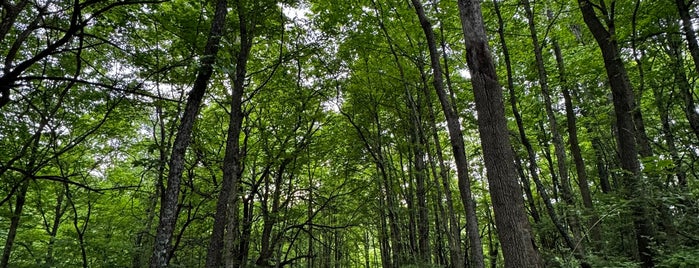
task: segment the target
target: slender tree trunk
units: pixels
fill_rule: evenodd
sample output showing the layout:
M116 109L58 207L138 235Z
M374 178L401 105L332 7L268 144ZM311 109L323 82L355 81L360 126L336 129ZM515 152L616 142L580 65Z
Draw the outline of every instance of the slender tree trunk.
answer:
M196 79L189 94L184 112L173 146L170 158L167 186L161 198L160 218L156 233L154 249L150 262L150 267L155 268L166 267L168 263L168 253L173 232L177 219L177 207L180 184L185 162L185 155L190 142L193 127L200 109L200 105L213 72L213 67L219 47L220 40L225 26L227 7L227 0L217 0L216 11L213 20Z
M416 181L417 216L417 233L418 237L417 252L422 263L430 263L429 223L428 210L426 201L427 195L427 191L425 183L426 177L425 153L422 148L425 145L419 140L421 140L418 133L420 131L419 126L422 125L415 121L414 126L414 147L413 156L415 170L413 171Z
M419 0L411 0L419 19L424 33L426 37L430 53L430 58L433 74L433 83L446 118L450 138L456 163L459 188L462 200L467 213L467 232L469 236L471 255L471 267L484 268L484 259L482 245L479 233L478 223L475 213L475 207L470 188L470 178L468 175L468 162L466 158L464 142L458 115L453 109L444 88L442 77L442 71L440 61L440 55L437 50L435 36L430 22L425 14L423 6Z
M499 237L502 244L506 267L542 267L542 263L535 246L531 227L524 208L524 202L521 189L517 180L517 173L509 139L502 95L502 89L498 81L493 59L489 48L480 6L480 1L468 0L458 0L462 28L466 46L467 60L474 92L480 135L489 185Z
M158 145L158 168L157 179L155 185L155 192L149 197L148 204L146 211L146 220L142 229L137 236L134 244L136 248L132 258L132 267L143 267L142 261L147 261L148 256L144 244L144 237L152 231L152 226L155 220L158 198L163 191L167 165L168 150L172 136L172 132L166 135L167 129L165 126L165 121L161 104L157 104L156 111L157 124L159 131L159 138L154 132L154 143ZM159 86L159 82L157 82L158 96L162 97Z
M677 85L685 102L685 114L692 125L691 118L692 114L697 115L697 120L699 120L699 116L695 113L691 86L685 73L684 63L681 57L681 49L680 47L681 41L673 35L668 35L668 39L669 49L667 53L676 69L674 72L674 84ZM661 101L663 97L661 93L656 91L659 89L654 88L654 95L658 108L661 113L661 119L666 143L675 165L675 173L678 185L684 189L687 185L687 177L685 172L682 168L682 162L679 156L675 143L675 138L671 130L669 114L667 110L664 106ZM695 133L699 139L699 127Z
M10 228L9 228L3 251L2 259L0 259L0 268L8 268L9 262L11 255L23 210L26 202L26 197L29 185L31 183L31 179L29 176L25 176L20 182L20 188L16 198L15 208L10 218ZM41 122L36 132L28 144L31 148L30 153L28 157L29 161L27 164L26 168L31 174L35 173L38 149L44 129L48 123L48 119L46 116ZM60 100L59 103L53 112L55 112L60 106Z
M696 1L690 0L688 4L686 0L675 0L676 5L682 22L682 28L685 34L685 37L687 41L689 50L693 60L695 67L695 72L699 71L699 44L694 27L690 13L690 8L692 3ZM699 128L699 125L696 126Z
M50 239L48 245L47 254L45 260L45 264L48 266L54 266L54 259L53 255L58 229L60 225L62 217L67 208L63 206L63 202L65 195L62 190L58 195L56 202L54 211L55 215L52 223L49 232Z
M524 169L523 164L520 157L517 153L513 147L513 153L517 170L527 201L532 218L536 224L541 223L541 217L538 210L531 188L531 184L529 180L524 173Z
M273 227L278 223L281 206L281 197L283 185L283 176L287 167L294 159L289 158L283 158L274 177L274 181L272 185L266 182L265 191L265 198L269 191L273 191L271 198L272 203L270 208L267 208L268 199L264 198L262 203L263 207L262 211L263 215L263 228L260 240L261 247L258 258L255 262L257 266L267 267L271 266L271 258L273 257L274 249L274 245L278 242L273 240Z
M552 43L556 60L559 77L564 98L568 133L571 152L575 164L578 181L578 186L586 212L588 219L587 227L590 235L590 239L596 250L600 250L602 240L601 229L598 223L599 217L594 209L585 163L580 148L577 130L577 121L573 106L571 94L569 88L569 84L567 80L564 62L561 50L557 40L554 38ZM552 12L548 10L549 19L552 19Z
M309 163L308 168L308 178L307 207L308 236L307 255L308 255L307 262L307 268L313 268L315 259L314 252L314 239L313 241L314 233L313 225L314 211L314 205L313 207L314 198L313 191L315 187L313 177L313 173L311 165ZM365 230L364 235L364 252L366 264L367 268L369 264L368 239L368 230ZM311 157L310 150L307 150L309 159Z
M249 24L247 11L245 5L247 1L236 1L238 14L240 46L236 60L236 68L235 77L232 77L233 85L230 102L229 126L227 132L226 146L223 164L222 186L218 198L212 234L207 253L206 267L212 268L222 266L223 251L231 251L235 249L224 249L224 238L227 225L237 225L238 223L232 221L232 214L236 212L234 203L238 201L238 183L242 168L240 150L240 136L243 119L242 100L245 84L245 79L247 72L247 64L254 36ZM226 243L231 247L236 243ZM229 226L229 230L237 228ZM226 265L234 265L230 263Z
M413 176L417 177L416 174L415 162L407 164L409 176L406 176L405 169L401 168L400 171L401 185L406 185L403 196L406 204L408 217L408 252L405 252L412 258L411 262L416 262L419 258L417 239L417 223L416 219L417 209L415 205L415 190ZM404 167L403 158L403 153L398 150L399 166ZM413 133L409 134L411 142L414 144L415 140ZM391 162L390 158L388 162Z
M423 82L423 94L428 95L427 103L428 103L430 127L431 127L432 141L435 147L435 151L439 165L439 176L441 180L442 189L446 200L449 223L449 228L450 232L449 239L450 255L452 267L465 267L465 258L461 250L460 234L461 230L460 226L454 206L449 173L449 169L446 164L444 159L442 147L439 138L434 108L428 91L426 75L421 69L421 75Z
M254 219L254 207L255 193L256 189L253 189L249 197L244 199L243 208L243 217L241 235L239 241L239 245L237 249L237 265L244 265L248 262L250 247L250 240L252 232L252 227ZM235 268L236 264L233 265Z
M685 0L675 0L682 23L682 28L685 34L691 56L693 60L695 68L695 72L699 71L699 46L697 38L689 11L690 11L690 4L695 1L691 1L688 5ZM685 104L684 112L690 124L692 130L699 140L699 113L695 104L694 97L691 88L684 83L681 83L680 88ZM679 75L680 83L682 80L687 81L684 69L681 69L681 73L675 72L676 75ZM679 61L680 66L684 65L683 61ZM685 79L681 79L683 75Z
M385 203L384 198L385 197L379 196L379 213L380 233L379 238L381 258L382 268L389 268L393 267L393 262L391 254L391 247L389 241L389 233L386 221ZM383 192L380 184L377 184L377 193L381 194Z
M22 182L22 184L16 198L15 208L10 219L10 227L8 232L7 237L3 251L2 259L0 263L0 267L5 268L9 267L9 261L19 225L22 213L26 200L26 196L28 188L30 182L27 178Z
M364 237L364 268L370 268L370 261L369 242L369 230L365 229L363 239ZM313 266L311 262L309 262L309 264L308 268L312 268ZM373 242L373 237L372 240Z
M490 268L497 268L498 253L498 249L499 247L497 242L494 242L493 235L493 231L492 231L494 223L492 219L490 208L491 207L487 204L486 203L488 220L487 225L487 235L489 243L488 242L489 252L489 256Z
M575 201L572 192L568 171L567 155L565 145L562 136L558 130L558 123L554 111L548 83L548 75L545 67L542 50L540 46L532 9L529 0L522 0L525 12L528 18L528 23L534 51L539 81L544 101L544 107L546 112L554 146L554 152L556 156L558 175L560 176L561 188L561 194L567 208L566 212L568 223L573 234L574 241L580 241L582 237L578 221L576 214L568 211L575 211ZM571 249L578 260L583 260L585 255L583 247L574 243Z
M410 94L410 92L406 92L406 96L409 107L411 111L411 138L413 145L413 164L414 168L413 173L416 180L417 218L418 250L418 254L420 258L420 262L424 264L430 263L429 223L427 200L426 177L428 177L426 170L426 165L424 161L425 157L426 143L424 135L422 131L422 122L420 114L421 109L420 98L414 100Z
M641 176L636 137L636 128L633 117L635 97L626 70L624 66L618 45L614 35L614 20L608 22L609 30L605 29L597 16L590 0L578 0L579 5L585 22L595 38L602 52L606 69L613 95L613 101L618 129L617 140L620 156L621 167L625 172L622 176L624 191L623 196L632 202L632 211L639 256L643 267L654 267L653 253L650 243L654 236L653 234L647 206L642 199L641 186L640 182Z

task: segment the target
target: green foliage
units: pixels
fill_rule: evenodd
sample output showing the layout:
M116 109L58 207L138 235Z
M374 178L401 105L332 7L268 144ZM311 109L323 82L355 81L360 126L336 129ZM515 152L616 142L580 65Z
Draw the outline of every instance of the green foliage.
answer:
M248 33L255 36L245 78L241 146L243 167L233 219L238 225L237 234L248 234L247 266L254 267L265 243L271 246L270 264L287 262L288 267L365 267L378 267L393 251L402 250L402 267L449 267L449 214L445 192L451 193L461 248L465 252L464 211L452 162L453 154L440 105L433 91L426 41L412 7L401 1L247 1L229 2L228 22L212 78L186 155L171 262L172 267L203 267L221 185L232 91L240 41L240 7L251 20ZM151 252L170 151L208 34L214 1L176 0L149 4L95 1L81 2L83 26L68 41L33 63L13 81L12 101L0 110L0 241L8 241L13 215L19 222L8 267L118 267L145 266ZM545 159L552 151L540 89L525 17L518 0L498 0L504 19L504 30L512 63L515 96L524 127L534 151L538 172L567 231L572 233L571 217L579 220L586 261L593 267L637 267L631 208L639 201L647 206L656 235L653 240L658 267L699 267L699 251L696 245L698 182L696 141L686 117L679 73L684 75L696 103L697 80L672 1L629 1L615 1L615 32L654 154L640 159L644 171L639 180L644 198L628 198L618 158L614 109L604 62L580 14L576 1L534 1L533 8L560 131L565 133L562 87L570 87L580 143L595 209L585 210L573 177L573 206L564 205L555 179L557 159ZM461 122L484 250L496 253L499 248L478 133L470 79L467 70L456 1L423 1L437 37L451 91ZM24 6L0 43L5 75L61 38L68 30L73 9L71 2L53 1L44 13L38 10L41 1ZM533 206L543 218L534 225L534 238L549 267L578 267L581 260L565 247L559 231L544 210L541 194L533 187ZM417 263L417 207L415 154L418 148L424 151L431 262ZM481 3L501 85L507 77L501 42L494 33L498 23L491 0ZM561 45L567 82L561 83L551 45L554 38ZM524 179L529 179L528 156L517 135L512 135L514 151L523 161ZM602 241L592 241L588 222L595 214ZM600 179L608 174L612 190L603 194ZM511 131L517 129L510 106L506 106ZM19 197L26 199L21 215L14 215ZM287 13L293 7L309 14L298 17ZM440 165L436 145L441 146L445 170ZM401 245L394 245L393 232L400 233ZM497 267L503 263L502 254L494 256ZM447 188L442 188L441 173L445 172ZM3 5L3 22L10 15ZM573 175L574 162L567 163ZM432 140L434 126L437 143Z
M699 263L699 249L695 248L683 247L681 248L672 250L665 253L658 265L658 267L696 267Z

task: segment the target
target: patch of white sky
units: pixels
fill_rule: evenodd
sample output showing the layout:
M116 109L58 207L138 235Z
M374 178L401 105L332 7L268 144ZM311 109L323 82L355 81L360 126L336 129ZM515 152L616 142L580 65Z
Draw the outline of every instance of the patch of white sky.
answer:
M293 6L286 4L281 3L277 5L279 5L282 7L282 11L287 17L293 19L291 20L295 20L296 18L304 20L308 20L308 15L311 14L311 10L306 6L302 4L301 4L297 6Z

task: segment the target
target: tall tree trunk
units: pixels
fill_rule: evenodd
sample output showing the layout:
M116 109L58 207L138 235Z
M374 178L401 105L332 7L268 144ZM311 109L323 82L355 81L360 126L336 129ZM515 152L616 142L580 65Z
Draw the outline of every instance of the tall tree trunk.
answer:
M158 199L162 192L164 187L164 183L166 175L168 151L173 133L167 129L163 112L163 105L159 102L156 106L156 114L157 126L159 131L158 135L154 132L154 142L158 147L158 154L157 179L155 185L155 192L150 195L148 202L148 206L146 210L146 220L142 230L138 233L134 244L136 248L132 257L132 267L143 267L142 262L147 261L148 255L144 243L144 238L152 231L152 227L155 219ZM156 85L158 97L162 97L160 89L160 81L156 81Z
M385 201L382 195L382 189L380 185L381 184L377 184L377 193L379 193L379 217L378 222L379 220L380 230L379 239L381 258L381 263L383 268L389 268L394 267L392 258L391 253L391 246L389 242L389 234L388 227L386 221Z
M21 184L19 192L17 194L15 208L10 219L10 226L3 251L2 259L0 262L0 267L5 268L9 267L9 261L19 225L22 213L26 200L26 196L30 180L25 178Z
M414 167L415 168L413 172L416 180L417 218L418 247L418 253L421 263L425 264L430 263L429 223L427 200L427 191L425 183L427 177L425 160L425 141L422 132L422 123L419 114L420 107L411 100L408 101L411 102L412 118L413 153Z
M458 115L454 110L445 91L442 76L442 71L440 61L440 55L437 50L435 36L430 22L425 14L424 8L419 0L411 0L417 14L428 44L433 75L433 83L446 118L448 129L456 164L459 188L466 213L467 223L467 233L469 237L471 256L471 267L484 268L484 259L482 245L479 233L477 218L475 214L475 207L470 188L470 178L468 175L468 162L466 158L464 142Z
M523 164L520 157L517 153L514 148L512 148L516 166L519 177L527 200L526 200L529 206L530 213L535 223L541 223L541 217L538 210L531 188L531 184L529 180L524 173L524 169Z
M688 4L686 0L675 0L676 5L682 22L682 26L688 46L691 55L695 66L695 72L699 71L699 44L694 27L690 13L692 3L696 1L690 0Z
M226 21L227 5L227 0L217 0L215 13L203 55L201 58L197 76L187 100L186 107L177 132L170 158L167 186L161 198L160 218L156 233L154 249L150 262L150 267L166 267L168 263L168 253L172 236L177 219L177 207L180 184L185 162L185 155L191 139L192 130L198 114L202 100L213 72L213 65L216 59L220 41Z
M240 149L240 136L243 119L242 100L245 84L245 79L247 72L247 64L254 36L252 32L254 25L250 25L247 16L246 1L236 1L239 27L240 47L236 60L236 68L235 77L230 77L233 81L233 87L231 95L229 122L227 133L226 146L223 164L222 186L218 197L214 219L213 229L207 252L206 267L221 267L224 250L230 251L234 249L224 249L225 244L233 247L235 243L224 243L225 230L228 224L230 229L237 229L230 226L239 224L232 221L232 214L236 212L234 203L238 201L238 185L239 177L242 172ZM231 262L226 265L233 265Z
M16 197L15 208L10 218L10 227L8 231L7 236L3 250L3 254L0 260L0 268L8 268L11 255L22 214L26 201L26 197L29 185L32 181L30 176L24 176L20 182L20 188ZM36 171L36 161L40 143L43 132L48 123L48 117L44 117L38 127L37 131L27 145L30 146L30 153L28 156L29 161L27 164L26 169L30 174L34 174ZM58 103L51 114L55 113L60 106L61 101Z
M429 112L429 118L431 130L432 142L435 147L435 152L439 166L439 176L441 180L441 185L444 192L444 196L446 200L449 223L449 229L450 233L449 238L450 256L452 267L465 267L465 259L461 249L460 235L461 230L456 211L454 207L453 199L449 174L449 169L446 164L444 159L442 147L439 138L434 108L428 90L426 77L425 73L421 70L421 76L423 80L423 92L428 98L427 100Z
M572 99L566 75L565 66L562 54L561 49L556 38L553 38L552 43L556 60L559 78L564 98L568 133L571 152L575 165L578 182L578 186L586 212L588 219L587 229L589 230L591 240L596 250L600 250L602 239L600 226L598 225L599 217L594 209L591 193L589 188L588 177L584 160L582 155L577 132L577 121L573 106ZM547 10L549 19L553 18L552 12Z
M507 123L504 112L504 106L501 87L498 81L494 64L489 48L480 6L480 1L468 0L458 0L462 29L464 34L467 56L467 61L471 76L478 115L478 122L486 169L499 237L502 244L506 267L542 267L542 263L535 246L531 227L524 208L524 202L521 189L517 180L517 174L508 134Z
M63 206L63 202L65 195L64 191L62 189L58 194L55 206L54 213L54 218L52 222L50 230L47 229L50 237L48 245L47 254L45 260L45 264L48 266L54 266L54 259L53 255L55 246L56 239L61 221L61 219L67 208Z
M237 249L230 249L236 251L238 256L236 256L237 260L231 260L234 262L233 267L239 266L247 263L248 262L250 247L252 231L252 227L254 219L254 209L255 195L256 189L252 189L250 194L248 198L243 199L243 218L240 239L239 238ZM229 265L230 263L226 264Z
M499 247L497 242L494 242L492 229L493 229L494 222L493 222L491 214L490 207L487 203L486 205L487 209L487 234L488 240L489 256L490 268L497 268L498 253L498 249Z
M558 129L558 123L554 111L548 83L548 75L545 67L542 50L540 46L532 9L529 0L522 0L527 18L534 51L538 76L544 102L544 106L548 121L554 147L554 152L556 156L558 174L560 178L561 186L561 195L567 208L565 212L568 223L573 234L574 241L580 241L582 236L576 214L570 211L575 211L575 201L572 192L568 171L567 155L565 145L561 134ZM584 248L580 245L574 244L570 249L575 253L574 255L580 260L584 259Z
M500 9L500 5L497 0L493 0L494 10L496 13L498 20L498 34L500 41L503 57L505 62L508 90L510 97L509 101L517 124L522 144L526 147L530 160L536 158L533 152L534 152L524 130L522 118L517 106L517 99L514 88L513 72L509 50L505 37L504 28L504 21ZM540 218L531 189L529 181L524 174L523 168L521 161L513 147L512 149L516 167L528 201L533 219L536 223L540 222ZM532 162L529 162L533 164L534 170L537 170L536 165L536 161ZM538 171L536 172L532 172L532 176L538 176Z
M274 249L274 245L278 242L273 240L273 229L279 220L280 209L282 208L281 199L283 184L283 178L286 168L294 160L291 158L283 158L275 175L273 184L269 184L269 180L265 182L265 193L262 202L263 224L262 233L259 241L261 248L257 260L255 261L256 265L263 267L267 267L271 266L271 258L273 257ZM272 202L271 207L268 208L268 204L269 200L268 195L269 191L272 191L271 202Z
M614 20L608 20L609 30L605 29L598 17L590 0L578 0L579 5L585 22L596 40L602 52L605 66L612 91L613 101L616 118L617 132L617 142L620 155L621 168L625 171L622 176L624 191L623 196L627 199L633 201L631 206L639 256L643 267L654 267L653 253L650 243L654 236L653 234L647 206L641 199L642 195L640 187L641 174L636 137L636 129L633 116L635 98L614 34ZM603 12L607 13L606 6L602 5Z
M685 103L684 112L692 126L691 118L693 114L697 116L696 120L699 120L699 114L696 113L693 101L692 88L687 78L684 67L684 62L681 57L681 41L674 35L668 34L668 38L667 42L669 46L667 53L671 59L672 65L676 68L674 72L674 83L680 91ZM679 186L683 188L687 186L687 178L686 174L682 168L682 162L677 150L674 136L671 130L668 108L664 108L661 101L663 97L661 93L654 91L655 96L659 111L661 112L661 119L667 146L675 165L675 171ZM699 128L696 128L695 134L699 139Z
M417 177L416 172L415 162L407 164L408 171L409 175L406 176L406 171L402 167L400 170L400 178L403 180L399 183L406 186L403 195L407 209L408 219L408 246L408 252L405 253L411 256L411 262L416 262L419 258L417 240L417 223L416 219L417 209L415 205L415 189L413 177ZM398 150L399 166L404 167L403 158L403 153ZM414 147L415 137L411 132L409 138ZM414 148L411 148L413 152L415 155ZM392 156L388 153L389 158ZM390 158L388 162L392 162Z
M308 231L307 229L308 239L307 250L306 254L308 255L307 260L307 268L313 268L315 259L314 252L314 231L313 227L314 209L313 205L314 201L313 191L315 187L313 177L313 169L310 164L307 165L308 171L308 179L307 202L306 204L307 208L307 213ZM368 230L365 230L364 235L364 252L366 263L366 267L368 267L369 256L368 247ZM311 157L310 150L309 148L307 151L309 159ZM300 61L296 62L300 65Z
M691 17L689 12L691 3L695 1L691 1L688 5L685 0L675 0L682 23L682 28L685 34L691 56L693 60L695 68L695 72L699 71L699 46ZM686 116L695 135L699 140L699 113L695 104L691 87L687 87L683 84L680 84L685 104L684 111ZM676 75L685 76L684 80L687 80L683 68L681 74L676 72ZM680 66L685 64L679 61Z

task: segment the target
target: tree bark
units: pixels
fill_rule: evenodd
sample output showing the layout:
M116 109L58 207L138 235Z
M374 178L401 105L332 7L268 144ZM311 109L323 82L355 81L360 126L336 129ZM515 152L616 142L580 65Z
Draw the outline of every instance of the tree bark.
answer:
M682 26L689 49L691 55L695 66L695 72L699 71L699 43L697 40L696 32L695 32L692 20L690 13L690 9L691 5L694 0L690 0L688 4L685 0L675 0L676 5L682 22Z
M478 118L478 122L485 163L498 234L502 245L506 267L542 267L543 265L534 244L531 226L526 215L521 189L517 180L517 175L508 134L507 123L504 112L504 106L501 87L498 81L494 64L488 45L479 1L467 0L458 0L462 29L464 34L468 64L472 81Z
M0 262L0 267L4 268L8 267L13 245L14 245L14 239L16 238L17 230L18 230L22 212L26 201L26 195L30 181L28 179L23 181L19 192L16 198L15 208L10 219L10 227L7 236L3 252L2 258Z
M453 109L446 94L442 77L442 70L440 62L440 55L437 50L435 36L430 22L425 14L424 8L419 0L411 0L414 7L427 40L430 54L430 60L433 73L433 83L446 118L448 129L456 164L458 181L462 201L467 214L467 233L469 237L471 256L471 267L484 268L484 258L482 244L480 237L474 202L472 198L470 177L468 175L468 163L465 152L464 142L458 115Z
M632 212L638 252L643 267L654 267L653 253L650 243L654 236L646 205L640 199L642 195L640 188L641 171L639 162L636 136L637 132L633 116L635 98L620 52L614 33L614 20L608 20L609 30L605 29L598 17L590 0L577 0L585 22L592 33L600 48L604 59L604 64L612 91L613 101L616 118L617 132L617 144L620 156L621 168L625 171L622 175L622 184L624 189L623 196L632 202ZM601 5L602 12L607 13L606 6Z
M242 124L244 116L242 109L242 101L245 84L245 79L247 72L247 64L254 36L252 30L247 17L247 12L245 9L245 1L236 1L237 5L240 43L240 48L236 60L236 68L235 77L230 77L233 81L233 87L231 95L230 104L229 124L227 132L226 146L223 164L223 171L222 184L217 203L212 234L207 253L207 258L206 267L218 267L222 265L222 258L224 250L224 238L227 224L236 225L239 223L231 222L232 214L237 212L231 209L237 207L233 204L238 201L238 185L239 177L242 171L240 149L240 137ZM228 243L230 247L235 243ZM225 265L232 265L230 262Z
M426 155L424 150L426 143L422 129L422 123L419 115L420 107L408 95L412 116L412 130L413 154L414 176L416 180L417 217L418 253L421 263L426 264L430 263L429 223L427 201L427 191L425 183L427 175L426 170L426 165L424 161Z
M154 248L150 263L150 267L154 268L167 267L168 263L167 258L172 236L177 219L177 207L180 184L185 162L185 155L191 139L192 130L198 114L202 100L213 72L213 65L216 59L220 41L225 26L227 9L227 0L217 0L215 14L201 61L197 76L187 100L184 113L182 117L172 149L170 159L167 186L161 197L161 203L159 224L157 228Z
M517 99L514 87L513 73L509 49L505 38L504 25L504 21L501 14L500 5L497 0L493 0L494 10L498 19L498 34L506 69L507 83L508 90L510 97L509 99L511 108L517 124L520 137L522 143L527 149L529 160L536 158L533 152L534 152L524 130L522 118L517 106ZM522 183L525 194L530 207L531 213L535 223L540 223L540 218L531 189L531 183L525 175L521 161L513 147L513 155L520 179ZM536 161L530 162L536 171ZM532 176L538 176L538 172L532 172Z
M591 193L589 185L585 162L582 156L577 129L577 121L573 106L572 99L566 75L564 60L562 54L558 41L554 38L552 43L556 60L560 84L564 98L567 126L571 153L575 164L578 181L578 187L588 218L587 228L590 234L590 239L596 250L600 250L602 239L601 230L598 223L599 217L594 209ZM549 9L548 12L549 20L553 17Z
M699 71L699 46L690 15L689 11L691 6L684 1L686 0L675 0L682 22L682 26L694 64L695 68L695 72ZM699 140L699 116L692 91L683 81L682 84L679 84L685 104L684 111L692 130ZM676 72L676 75L679 75L678 79L682 80L682 76L684 76L684 80L687 81L684 69L682 69L680 74ZM684 65L680 60L679 64Z
M544 101L544 107L547 117L554 147L554 152L556 156L558 174L560 178L561 186L561 195L567 208L566 211L575 210L575 202L570 184L566 148L561 134L558 129L558 123L554 111L548 81L548 75L545 67L542 50L539 42L531 6L528 0L522 0L525 12L528 19L528 24L532 41L540 87ZM566 213L569 226L573 234L574 241L581 241L581 234L579 224L575 213ZM582 246L574 243L568 247L575 253L574 255L578 260L583 260L585 254Z

